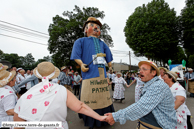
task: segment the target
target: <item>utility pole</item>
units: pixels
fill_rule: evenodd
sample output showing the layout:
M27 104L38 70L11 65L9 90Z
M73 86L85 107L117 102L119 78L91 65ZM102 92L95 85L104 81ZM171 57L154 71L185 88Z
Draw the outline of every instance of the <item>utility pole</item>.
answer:
M131 73L131 59L130 50L129 52L129 62L130 68L129 69Z

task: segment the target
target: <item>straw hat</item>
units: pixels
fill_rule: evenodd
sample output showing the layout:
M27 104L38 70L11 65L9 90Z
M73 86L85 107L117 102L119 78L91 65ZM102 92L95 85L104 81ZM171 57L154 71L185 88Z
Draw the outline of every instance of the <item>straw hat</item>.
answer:
M38 78L42 79L42 77L48 77L49 79L53 79L59 76L60 72L61 71L50 62L41 62L43 63L39 63L37 66L33 71L34 75Z
M0 72L7 69L8 67L9 66L3 65L1 62L0 65Z
M188 71L193 71L193 69L192 68L188 68Z
M68 67L65 66L61 67L61 70L63 70L67 68Z
M165 72L172 77L176 82L178 77L176 73L172 71L167 71L169 72Z
M164 67L160 67L158 68L160 72L161 68L162 69L166 72L170 71L168 70Z
M16 72L14 71L9 72L5 70L3 70L2 72L1 70L0 79L0 87L2 87L6 85L7 83L11 81L16 74Z
M72 72L68 72L68 74L74 74Z
M118 75L122 76L122 73L121 72L117 72L116 75L120 74Z
M156 70L157 74L158 77L159 75L159 70L156 64L153 62L149 60L145 61L140 61L138 64L139 68L142 64L146 64L151 66Z
M100 27L101 29L102 25L101 22L97 19L94 17L89 17L85 23L84 22L83 31L84 31L86 24L90 22L98 24Z

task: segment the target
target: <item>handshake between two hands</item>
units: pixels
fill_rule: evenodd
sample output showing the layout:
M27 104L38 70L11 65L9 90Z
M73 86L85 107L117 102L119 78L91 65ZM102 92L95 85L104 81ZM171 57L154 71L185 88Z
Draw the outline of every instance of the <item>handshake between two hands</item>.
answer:
M113 125L115 123L114 119L112 115L112 113L107 113L105 114L103 115L105 116L99 116L101 117L100 120L100 121L104 121L110 124L111 125Z

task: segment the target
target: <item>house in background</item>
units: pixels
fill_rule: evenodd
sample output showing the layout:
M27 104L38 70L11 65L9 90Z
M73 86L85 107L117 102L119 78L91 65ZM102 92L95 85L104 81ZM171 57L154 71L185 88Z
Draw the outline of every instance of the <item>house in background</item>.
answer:
M139 67L135 65L131 65L131 68L129 64L125 63L117 63L113 62L112 65L114 71L124 72L125 71L130 71L131 72L138 71Z

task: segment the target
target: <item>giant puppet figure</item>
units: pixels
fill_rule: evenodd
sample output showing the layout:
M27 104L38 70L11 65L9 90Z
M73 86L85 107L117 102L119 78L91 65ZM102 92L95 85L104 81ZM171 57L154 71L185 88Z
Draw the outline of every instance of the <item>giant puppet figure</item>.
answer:
M99 37L101 32L100 29L102 25L100 21L93 17L89 17L85 23L83 27L84 34L87 36L79 39L75 41L72 51L71 56L71 60L75 60L75 62L81 66L82 78L83 79L81 93L81 98L80 96L81 101L88 105L90 107L95 111L101 115L103 115L108 112L114 112L112 101L110 97L109 89L107 79L105 64L105 60L107 62L110 69L112 69L111 63L112 59L113 61L112 54L109 48L104 42L97 38ZM85 123L85 126L90 126L88 127L93 128L95 126L99 127L105 125L109 124L108 123L95 120L92 118L87 116L81 115Z

